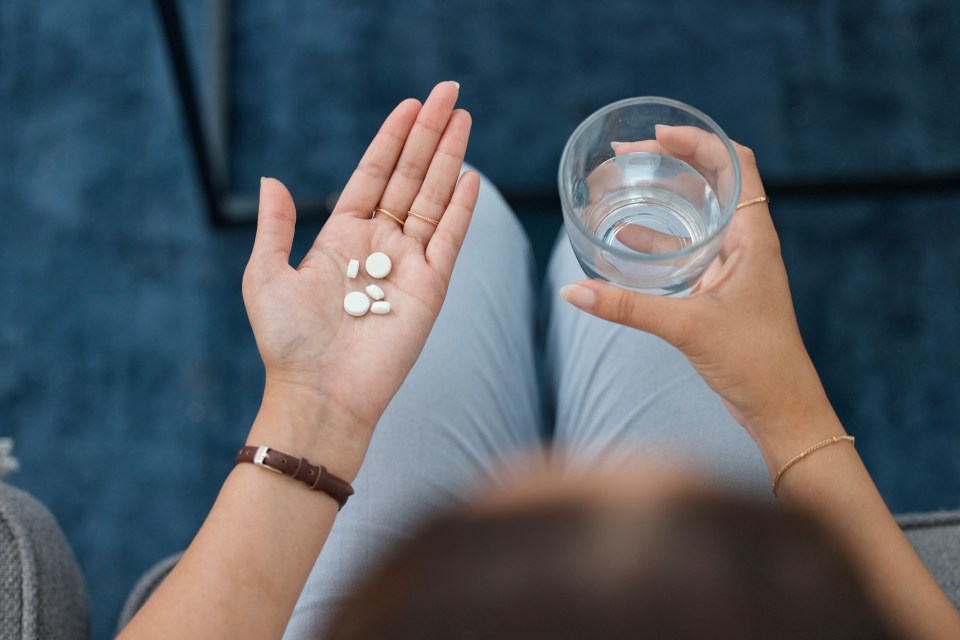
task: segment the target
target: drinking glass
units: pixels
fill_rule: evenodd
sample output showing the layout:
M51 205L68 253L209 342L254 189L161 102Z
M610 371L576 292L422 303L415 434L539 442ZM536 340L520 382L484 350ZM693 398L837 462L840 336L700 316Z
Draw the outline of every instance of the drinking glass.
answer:
M733 145L718 125L705 114L681 102L659 97L643 97L624 100L606 106L587 118L571 135L561 157L558 180L566 230L577 259L588 276L634 290L669 296L687 296L717 255L727 226L734 212L740 194L740 167Z

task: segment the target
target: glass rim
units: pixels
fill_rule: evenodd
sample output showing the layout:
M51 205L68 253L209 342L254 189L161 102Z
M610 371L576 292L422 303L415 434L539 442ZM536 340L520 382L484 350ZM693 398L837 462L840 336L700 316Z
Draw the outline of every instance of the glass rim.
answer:
M570 220L594 246L622 258L652 262L674 259L692 254L711 243L726 229L735 212L741 189L741 169L738 156L730 139L719 125L703 112L685 103L673 99L654 96L644 96L624 99L609 104L597 110L580 123L567 140L561 155L558 172L558 183L564 220ZM652 104L668 106L685 112L699 119L711 128L724 145L733 161L735 182L734 193L727 211L723 211L723 220L717 228L698 242L675 252L659 254L645 254L601 243L580 219L572 213L572 205L567 191L564 187L564 168L574 140L581 136L586 128L609 113L625 107L644 104Z

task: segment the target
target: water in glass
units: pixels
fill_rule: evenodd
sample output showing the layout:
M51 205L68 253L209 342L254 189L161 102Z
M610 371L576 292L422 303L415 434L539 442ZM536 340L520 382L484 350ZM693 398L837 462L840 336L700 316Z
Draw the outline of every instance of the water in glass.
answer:
M671 156L647 152L635 152L611 158L599 166L587 177L585 185L589 192L589 204L582 209L581 218L587 228L604 244L644 255L671 253L695 244L710 234L720 224L721 208L714 190L703 176L686 162Z

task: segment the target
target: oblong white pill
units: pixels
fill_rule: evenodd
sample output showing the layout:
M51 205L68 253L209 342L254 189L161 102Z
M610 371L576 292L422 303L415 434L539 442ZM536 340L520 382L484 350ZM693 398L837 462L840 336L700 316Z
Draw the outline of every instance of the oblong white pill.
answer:
M385 296L384 292L380 287L374 284L366 286L366 292L368 296L374 300L382 300Z
M359 270L360 265L359 260L355 259L351 259L348 264L347 271L347 276L352 279L357 277Z
M374 302L370 308L371 313L381 315L389 313L392 309L392 305L388 302L382 300Z
M389 257L385 253L379 252L369 255L365 262L365 268L367 273L374 278L381 279L388 276L392 268L392 263Z
M345 310L349 315L357 317L365 315L370 308L371 302L367 295L359 291L354 291L349 293L345 296L343 305Z

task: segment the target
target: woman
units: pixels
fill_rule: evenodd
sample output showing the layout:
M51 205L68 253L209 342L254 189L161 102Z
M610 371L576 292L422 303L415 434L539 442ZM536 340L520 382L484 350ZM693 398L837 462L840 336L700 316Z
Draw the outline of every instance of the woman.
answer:
M246 442L316 462L357 490L341 513L336 498L250 464L238 464L226 481L211 513L177 566L124 631L121 638L281 638L312 638L332 628L341 637L364 637L349 620L364 608L351 600L340 622L332 622L348 594L359 588L375 594L378 587L356 583L437 509L461 503L478 485L500 484L500 496L465 520L473 531L504 514L542 513L544 505L620 504L613 512L634 513L632 504L699 503L693 513L710 512L714 499L689 499L688 482L659 470L645 480L545 481L538 449L540 421L533 353L533 295L529 277L530 253L520 227L494 189L471 170L460 176L471 123L468 113L454 108L460 86L449 81L438 85L424 103L406 100L386 119L309 253L295 270L289 263L295 223L294 201L277 180L262 179L257 235L242 286L248 314L267 373L263 402ZM653 297L582 279L552 297L547 350L557 425L551 464L568 474L659 447L696 463L700 475L717 484L764 494L785 463L817 443L845 435L799 338L776 234L764 202L737 211L719 261L694 295L682 300ZM786 510L810 512L849 559L871 605L857 605L850 589L838 608L853 606L866 626L877 609L903 636L960 638L960 618L899 530L850 443L841 439L795 464L781 476L776 494ZM381 286L393 310L356 319L343 311L344 294L367 283L345 276L348 262L377 252L388 254L394 267ZM695 160L710 147L686 129L666 129L656 139L665 152ZM548 292L583 277L563 240L551 261ZM743 167L743 201L764 195L750 150L737 147ZM610 487L636 486L655 498L612 499ZM676 522L676 512L663 508L654 522ZM584 513L560 518L569 525Z

